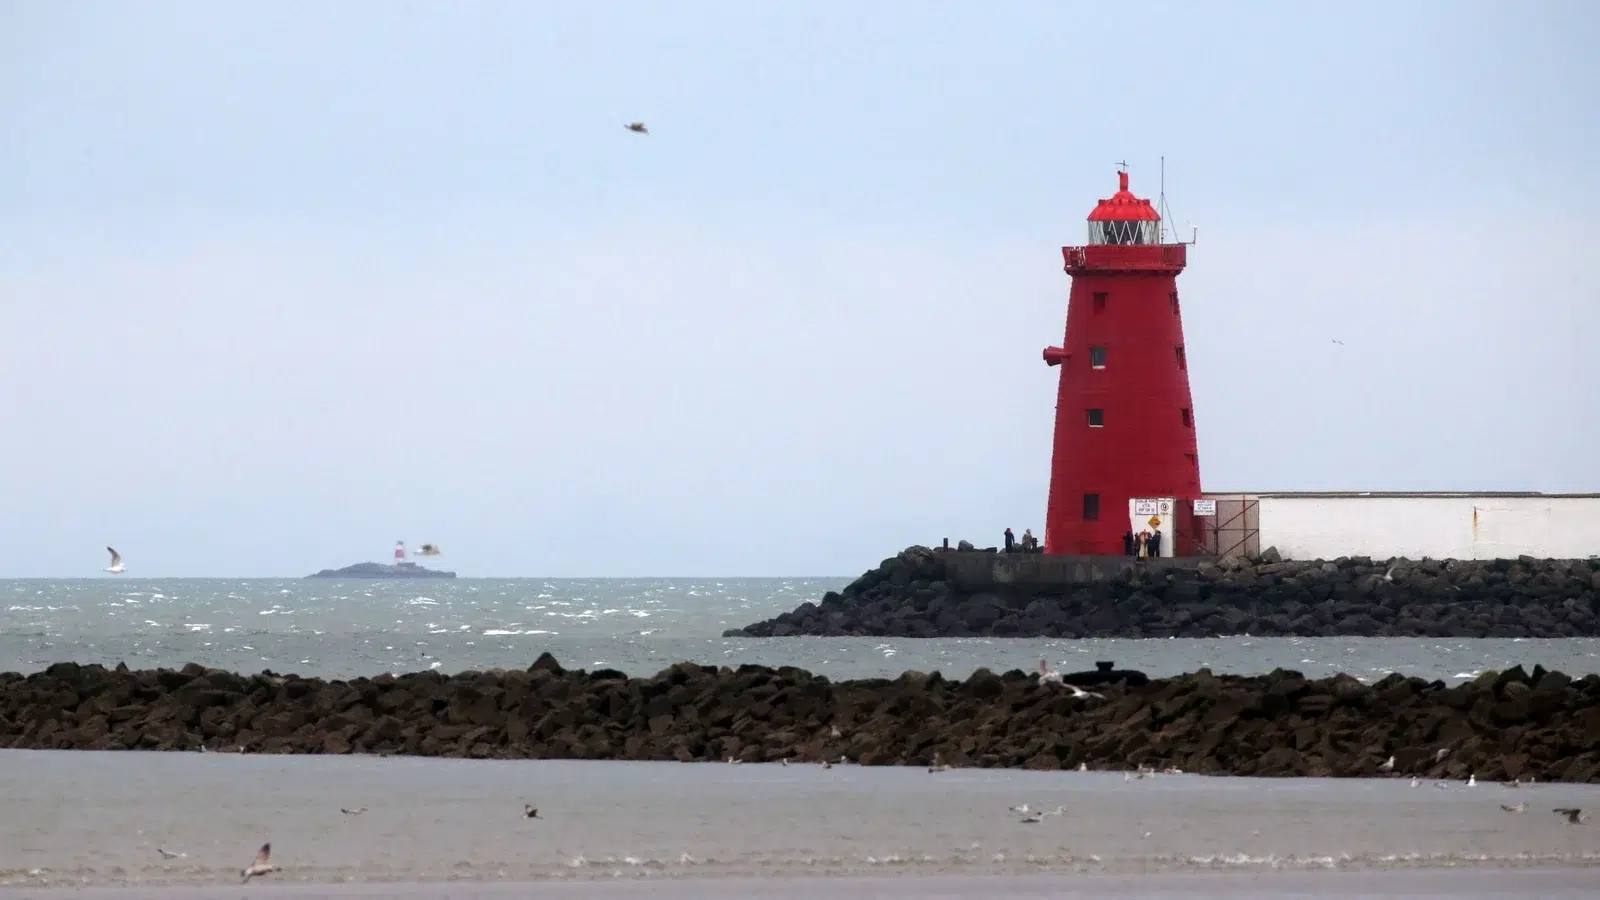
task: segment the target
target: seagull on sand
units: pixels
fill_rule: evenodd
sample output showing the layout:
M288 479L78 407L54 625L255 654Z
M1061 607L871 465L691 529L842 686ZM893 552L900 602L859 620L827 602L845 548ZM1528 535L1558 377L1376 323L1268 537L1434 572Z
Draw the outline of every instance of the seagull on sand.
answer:
M104 571L114 574L122 574L125 570L121 556L115 549L108 546L107 549L110 555L110 565Z
M278 867L269 862L270 858L271 847L270 842L262 845L251 865L242 870L242 883L247 882L252 877L259 877L279 870Z
M163 848L157 847L155 851L165 859L186 858L187 854L182 852L169 851Z
M1587 817L1583 815L1581 808L1556 808L1552 811L1566 818L1568 824L1578 825L1585 821Z
M1509 813L1521 814L1525 812L1528 805L1526 801L1524 801L1514 805L1500 804L1501 809Z
M1378 767L1380 772L1388 773L1392 772L1395 766L1395 758L1392 754L1387 760Z
M930 766L928 770L930 774L934 773L945 772L951 770L952 766L948 764L941 764L943 763Z
M341 808L340 813L347 815L359 815L365 812L368 808L364 806L354 808Z
M525 818L540 818L538 812L537 808L527 804L525 804L524 815Z
M645 134L648 135L649 131L644 122L635 121L627 124L625 128L635 133Z
M1018 822L1022 824L1032 824L1042 822L1043 813L1034 813L1032 814L1023 816Z

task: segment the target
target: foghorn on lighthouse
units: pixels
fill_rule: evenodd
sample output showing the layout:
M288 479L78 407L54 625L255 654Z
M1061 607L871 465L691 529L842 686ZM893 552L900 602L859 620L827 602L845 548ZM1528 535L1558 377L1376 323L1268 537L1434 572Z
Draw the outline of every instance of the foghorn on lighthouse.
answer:
M1163 242L1164 230L1156 207L1130 192L1128 172L1119 170L1119 190L1089 213L1086 245L1063 247L1065 270L1072 279L1063 346L1044 349L1044 362L1060 369L1044 547L1045 553L1097 555L1125 553L1125 535L1155 534L1154 554L1164 556L1193 554L1204 537L1196 530L1192 504L1201 494L1194 412L1188 378L1177 277L1185 268L1187 244Z

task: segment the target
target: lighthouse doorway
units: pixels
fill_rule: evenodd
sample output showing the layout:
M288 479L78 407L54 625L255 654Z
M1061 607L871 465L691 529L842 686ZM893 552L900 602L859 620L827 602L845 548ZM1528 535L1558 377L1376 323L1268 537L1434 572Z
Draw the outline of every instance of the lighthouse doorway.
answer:
M1175 555L1176 549L1173 537L1176 533L1175 520L1176 498L1136 498L1129 501L1130 530L1136 536L1142 533L1161 536L1156 545L1158 557L1171 557Z

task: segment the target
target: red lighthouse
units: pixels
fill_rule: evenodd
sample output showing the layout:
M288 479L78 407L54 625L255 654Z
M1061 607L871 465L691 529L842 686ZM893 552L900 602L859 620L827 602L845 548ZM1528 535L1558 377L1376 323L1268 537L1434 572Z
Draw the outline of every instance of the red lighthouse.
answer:
M1044 552L1060 554L1122 554L1124 533L1161 533L1161 556L1193 554L1198 542L1191 502L1200 497L1199 463L1176 277L1185 268L1187 244L1164 244L1160 216L1151 203L1130 193L1127 171L1119 171L1119 192L1099 202L1089 216L1087 245L1062 248L1071 283L1064 346L1044 349L1044 362L1060 369Z

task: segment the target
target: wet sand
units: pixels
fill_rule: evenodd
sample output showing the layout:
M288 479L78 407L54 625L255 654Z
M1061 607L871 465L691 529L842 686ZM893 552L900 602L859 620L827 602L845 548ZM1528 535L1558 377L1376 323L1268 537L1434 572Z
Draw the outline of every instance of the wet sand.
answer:
M257 846L270 840L282 871L248 886L251 892L293 890L284 896L513 896L505 885L533 881L580 881L588 891L626 890L619 883L655 884L663 896L730 896L734 880L763 876L801 893L748 893L744 896L880 896L874 882L843 894L849 876L935 877L949 896L976 896L996 889L955 887L958 876L1063 876L1090 896L1110 896L1136 878L1140 897L1169 882L1177 892L1203 891L1222 872L1304 877L1310 885L1366 885L1415 872L1444 879L1463 867L1481 870L1484 880L1455 881L1485 896L1554 895L1534 883L1600 885L1600 824L1568 825L1549 810L1562 805L1600 810L1600 785L1409 787L1408 779L1254 779L1163 776L1126 782L1123 774L893 768L556 761L477 761L440 759L124 752L0 751L0 888L132 886L105 897L186 896L171 885L208 885L204 896L230 896ZM1026 824L1008 806L1066 812ZM1291 880L1273 882L1270 896L1290 896ZM1528 813L1514 816L1499 807L1526 800ZM540 807L540 820L522 818L524 801ZM155 848L185 852L185 858L164 860ZM1319 887L1306 896L1347 896ZM639 896L579 892L556 896Z
M1152 874L1148 875L914 876L869 878L746 878L603 882L392 885L369 884L336 886L282 885L265 890L260 886L49 888L0 888L0 900L71 897L81 900L201 900L262 895L309 900L510 900L534 896L564 900L990 900L994 898L1108 898L1151 900L1295 900L1509 900L1536 897L1546 900L1587 900L1600 891L1594 870L1530 870L1306 872Z

